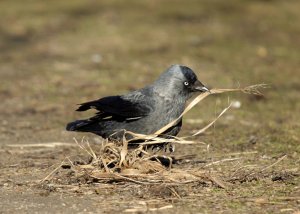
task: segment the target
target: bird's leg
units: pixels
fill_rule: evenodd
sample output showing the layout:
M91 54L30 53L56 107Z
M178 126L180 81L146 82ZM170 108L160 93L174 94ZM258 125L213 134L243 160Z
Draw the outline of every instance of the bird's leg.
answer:
M155 145L151 145L151 147L150 147L152 151L152 152L157 153L163 149L164 149L165 145L164 147L164 144L153 144Z
M168 152L172 153L175 152L175 144L169 143L166 145L165 151Z
M167 152L171 153L175 152L175 145L171 143L168 143L164 144L164 151Z
M175 145L170 143L164 143L160 144L151 145L151 147L150 147L154 153L156 153L162 150L164 150L164 152L168 152L172 153L175 152Z

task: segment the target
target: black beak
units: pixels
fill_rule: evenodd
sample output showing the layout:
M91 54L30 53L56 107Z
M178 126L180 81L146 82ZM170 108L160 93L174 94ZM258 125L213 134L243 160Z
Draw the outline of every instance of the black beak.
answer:
M210 90L206 87L199 81L198 80L194 83L193 87L193 91L194 91L197 92L195 91L204 92L210 92Z

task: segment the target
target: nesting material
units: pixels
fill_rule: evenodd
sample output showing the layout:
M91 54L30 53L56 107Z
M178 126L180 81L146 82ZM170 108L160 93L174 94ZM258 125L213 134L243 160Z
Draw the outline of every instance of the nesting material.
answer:
M218 94L228 92L240 91L251 94L262 95L259 90L268 86L264 84L255 85L240 89L213 89L209 92L202 93L189 103L183 113L176 119L151 135L139 134L127 131L126 134L132 135L132 139L128 140L124 138L122 142L112 142L104 141L99 151L94 151L87 140L83 139L82 142L77 142L78 146L85 151L90 158L90 161L85 163L75 163L68 158L68 163L64 162L47 176L43 181L52 179L56 172L61 169L62 165L68 164L72 171L76 173L72 175L79 177L85 176L96 182L133 182L141 184L170 183L182 184L194 182L210 183L223 188L227 188L225 182L215 176L212 172L208 172L204 170L172 168L173 158L168 156L156 154L147 150L148 145L169 143L186 144L198 144L202 142L193 141L193 137L204 132L215 123L217 119L221 117L231 106L231 104L220 113L213 121L203 128L197 131L192 136L180 137L165 136L161 134L175 124L178 120L198 103L208 96L214 94ZM128 148L128 143L132 144L135 140L143 140L143 143L137 144L135 148Z

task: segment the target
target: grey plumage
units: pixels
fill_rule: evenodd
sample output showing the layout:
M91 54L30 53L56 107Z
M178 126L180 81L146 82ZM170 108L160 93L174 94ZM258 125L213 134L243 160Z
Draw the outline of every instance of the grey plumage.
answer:
M184 110L186 102L195 91L204 92L209 90L197 79L197 77L189 67L178 65L174 65L169 68L152 84L143 88L121 96L111 96L80 104L80 106L76 111L85 111L90 109L94 109L98 110L95 116L88 119L75 121L68 124L66 128L69 131L90 132L112 140L118 140L123 138L124 130L130 131L143 134L152 134L175 119L179 117ZM177 124L170 128L162 134L176 136L180 130L182 123L181 119Z

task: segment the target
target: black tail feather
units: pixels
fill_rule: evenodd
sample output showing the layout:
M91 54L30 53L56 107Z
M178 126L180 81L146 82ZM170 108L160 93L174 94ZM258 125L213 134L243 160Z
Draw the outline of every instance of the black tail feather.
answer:
M77 120L72 122L71 122L67 124L66 129L68 131L81 131L80 128L89 124L90 124L90 121L88 120Z
M88 110L92 108L95 108L97 106L97 102L98 102L96 99L95 101L85 102L87 103L78 104L80 105L76 111L84 111Z

